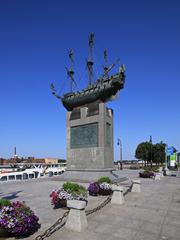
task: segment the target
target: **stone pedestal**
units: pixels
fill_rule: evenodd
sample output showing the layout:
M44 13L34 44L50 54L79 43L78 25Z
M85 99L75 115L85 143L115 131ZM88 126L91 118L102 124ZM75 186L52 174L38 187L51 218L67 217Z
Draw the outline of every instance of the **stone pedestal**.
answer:
M164 177L163 172L163 168L161 167L159 167L159 171L160 177Z
M133 185L131 191L131 192L135 192L140 193L141 191L141 186L140 188L141 181L139 180L134 179L133 181L132 179L132 183Z
M94 103L88 105L84 107L74 109L72 112L67 112L66 119L67 150L67 168L66 172L61 177L66 180L83 181L93 181L97 179L102 176L109 176L111 179L111 173L114 169L113 137L113 113L112 109L107 108L104 103Z
M112 186L113 194L111 200L111 204L118 204L120 205L124 203L124 202L123 187L114 185Z
M70 210L65 226L67 229L78 232L83 232L88 225L86 216L85 212L85 208L86 204L84 201L72 200L68 200L67 203L67 207L71 209Z
M78 115L73 112L67 112L66 125L67 133L67 169L72 171L77 170L89 170L113 168L114 167L113 158L113 113L111 109L107 109L104 103L89 105L86 107L80 107Z
M155 178L155 180L160 180L161 174L160 173L156 173Z
M160 172L160 177L163 178L164 177L163 172Z

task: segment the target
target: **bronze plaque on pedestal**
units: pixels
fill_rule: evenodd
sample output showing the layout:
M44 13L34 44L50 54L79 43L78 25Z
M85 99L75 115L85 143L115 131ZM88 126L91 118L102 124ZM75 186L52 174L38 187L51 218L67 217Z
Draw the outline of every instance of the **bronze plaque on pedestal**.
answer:
M83 148L94 147L98 147L98 123L90 123L92 124L88 124L79 126L71 127L71 132L70 136L71 142L70 140L71 145L71 149L76 148Z

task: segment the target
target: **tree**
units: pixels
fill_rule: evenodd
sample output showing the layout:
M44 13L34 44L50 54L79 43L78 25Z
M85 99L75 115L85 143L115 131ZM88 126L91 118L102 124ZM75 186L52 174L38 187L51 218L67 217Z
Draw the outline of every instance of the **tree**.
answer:
M136 150L135 153L135 157L138 159L144 160L145 162L145 166L149 164L152 166L153 162L154 163L157 165L164 163L165 159L165 150L166 144L161 141L160 143L152 144L152 141L148 141L150 142L143 142L138 145Z
M153 145L153 163L155 163L157 165L161 164L165 162L165 150L166 144L161 141L160 143L157 143Z
M137 147L135 154L135 157L138 159L144 160L145 162L145 166L149 163L151 162L152 154L152 143L148 142L144 142L140 143Z

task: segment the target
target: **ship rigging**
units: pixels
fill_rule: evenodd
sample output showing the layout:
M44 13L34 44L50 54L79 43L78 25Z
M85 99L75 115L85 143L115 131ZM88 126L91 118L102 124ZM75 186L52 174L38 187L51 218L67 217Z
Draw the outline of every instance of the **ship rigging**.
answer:
M117 63L113 63L108 68L107 63L107 52L108 51L104 50L104 74L93 83L92 81L93 71L93 54L94 38L94 34L91 33L89 37L89 55L87 61L86 59L86 64L89 76L89 83L87 88L77 92L73 91L73 85L77 86L76 82L74 78L74 57L73 50L70 50L69 53L70 67L66 68L67 72L67 76L69 77L70 81L70 92L67 93L61 96L57 94L57 91L52 83L51 86L52 94L56 96L59 100L60 99L63 105L68 111L72 111L75 108L81 107L91 103L98 102L105 102L109 101L112 97L116 95L119 90L123 89L125 81L125 66L123 65L119 66L119 71L115 74L109 76L109 72L115 67Z

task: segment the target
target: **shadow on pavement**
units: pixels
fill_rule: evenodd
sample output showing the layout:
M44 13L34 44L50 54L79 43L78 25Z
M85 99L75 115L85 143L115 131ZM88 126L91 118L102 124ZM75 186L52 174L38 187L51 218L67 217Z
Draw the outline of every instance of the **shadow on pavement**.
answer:
M2 199L6 199L11 200L17 198L18 198L18 193L23 192L21 191L17 191L15 192L9 193L3 196ZM2 194L2 193L1 192L1 194Z

